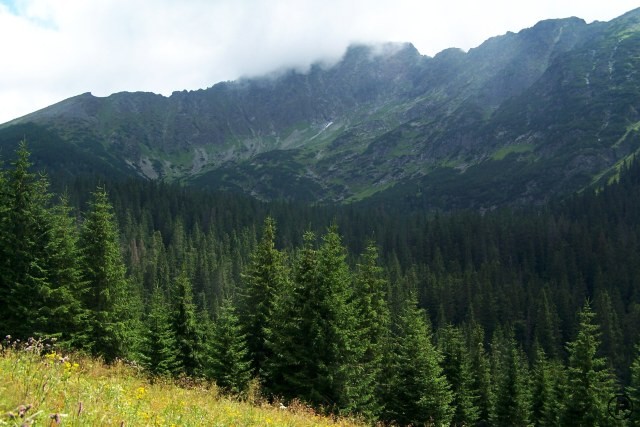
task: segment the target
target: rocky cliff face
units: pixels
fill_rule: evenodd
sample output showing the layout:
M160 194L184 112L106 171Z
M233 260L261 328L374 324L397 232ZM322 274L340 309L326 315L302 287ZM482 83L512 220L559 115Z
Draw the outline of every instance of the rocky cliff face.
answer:
M0 144L19 129L36 128L87 157L98 151L105 166L124 168L149 179L165 179L203 187L244 191L262 199L285 198L344 201L379 197L409 201L427 207L491 207L502 203L543 201L557 194L578 190L607 175L640 148L638 106L640 87L640 9L607 23L588 24L577 18L543 21L528 29L495 37L467 52L449 48L432 58L423 56L410 44L350 47L338 64L327 68L317 63L306 73L289 71L262 78L221 83L205 90L177 92L168 97L145 93L118 93L102 99L85 93L0 127Z

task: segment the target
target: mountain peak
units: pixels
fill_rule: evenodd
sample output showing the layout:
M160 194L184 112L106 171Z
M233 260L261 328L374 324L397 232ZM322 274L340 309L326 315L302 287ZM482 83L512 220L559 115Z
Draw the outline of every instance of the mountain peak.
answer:
M413 44L408 42L385 42L387 43L365 44L358 43L349 45L340 62L368 61L368 62L391 57L413 57L420 56L420 54Z
M100 151L100 157L149 179L162 179L211 188L244 191L264 199L299 198L306 200L356 200L376 194L401 194L419 187L414 194L430 194L436 204L451 206L499 204L506 200L542 200L560 192L580 188L637 150L633 143L640 122L634 102L640 77L624 70L640 68L633 50L640 9L608 23L588 24L577 18L546 20L522 31L494 37L468 52L449 48L430 58L421 55L411 43L356 44L349 46L340 60L333 65L315 64L307 70L286 70L269 76L219 83L206 90L174 92L169 98L147 93L119 93L102 99L85 93L13 122L41 127L55 140L81 151ZM464 189L471 179L478 191L471 194ZM624 91L615 88L624 83Z

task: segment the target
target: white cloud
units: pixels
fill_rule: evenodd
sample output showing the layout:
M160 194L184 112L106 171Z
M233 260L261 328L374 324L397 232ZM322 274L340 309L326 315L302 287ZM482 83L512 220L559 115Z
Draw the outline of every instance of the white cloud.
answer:
M223 80L262 74L283 67L305 67L317 60L336 60L350 43L372 41L410 41L424 54L432 55L448 47L472 48L489 37L531 26L541 19L578 16L588 21L610 19L636 7L635 1L595 2L546 0L524 3L504 0L429 2L420 0L178 0L0 0L0 54L3 60L0 70L0 123L7 121L66 98L87 91L103 96L119 91L144 90L168 95L175 90L204 88Z

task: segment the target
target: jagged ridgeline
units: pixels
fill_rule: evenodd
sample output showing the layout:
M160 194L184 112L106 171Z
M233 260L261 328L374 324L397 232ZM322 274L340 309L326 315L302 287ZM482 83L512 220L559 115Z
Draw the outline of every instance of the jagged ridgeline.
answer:
M119 93L101 99L85 93L5 124L0 129L0 143L4 149L26 136L37 164L47 167L53 176L90 171L112 176L133 175L153 180L160 179L203 188L239 191L265 200L292 199L303 201L359 201L373 197L414 206L449 209L462 207L489 208L499 205L538 203L582 189L613 175L621 163L640 149L638 102L640 87L640 13L637 9L609 22L586 23L576 18L543 21L530 28L492 38L468 52L450 48L432 57L423 56L410 44L350 47L340 61L332 65L315 64L305 71L285 71L269 76L216 84L206 90L175 92L169 98L149 93Z

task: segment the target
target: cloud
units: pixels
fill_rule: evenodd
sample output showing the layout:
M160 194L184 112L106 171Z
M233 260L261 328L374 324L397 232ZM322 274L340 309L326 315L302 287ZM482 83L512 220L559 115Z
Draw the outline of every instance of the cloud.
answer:
M7 121L71 96L89 91L101 97L120 91L150 91L167 95L176 90L206 88L220 81L264 74L285 67L304 69L317 60L336 61L351 42L410 41L424 54L432 55L445 48L454 46L466 49L476 46L489 37L519 30L545 18L579 16L589 21L594 19L607 20L633 8L634 1L598 2L543 0L537 2L519 3L505 0L430 2L419 0L234 0L63 0L0 0L0 54L4 60L0 72L0 123Z

